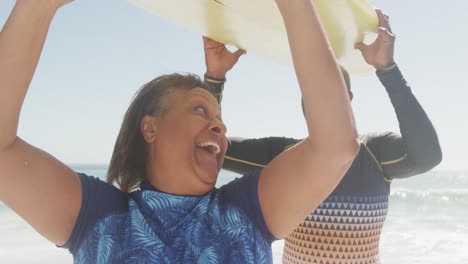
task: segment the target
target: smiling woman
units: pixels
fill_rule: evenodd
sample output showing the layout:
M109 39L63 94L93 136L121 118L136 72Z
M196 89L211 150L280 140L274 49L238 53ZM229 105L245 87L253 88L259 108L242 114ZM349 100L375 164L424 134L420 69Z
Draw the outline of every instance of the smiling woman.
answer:
M273 161L263 170L256 171L219 188L214 188L227 148L226 129L221 119L220 105L197 76L176 74L160 76L147 84L138 92L126 114L116 143L109 171L107 183L88 175L77 173L50 155L28 144L17 136L20 111L38 62L51 21L59 8L70 0L40 1L18 0L0 36L0 128L0 199L48 240L70 250L76 263L266 263L272 262L271 242L289 234L310 211L323 201L336 186L356 155L359 147L348 95L343 80L313 6L309 0L276 0L287 29L305 106L307 126L313 138L309 137ZM303 25L311 25L305 31ZM112 184L120 185L120 190Z
M138 188L141 181L151 175L155 175L153 180L155 185L167 192L181 195L188 194L202 194L207 192L212 188L222 164L224 155L218 155L226 151L227 140L225 134L226 130L224 125L220 120L220 111L218 103L207 90L204 82L198 76L190 75L173 74L161 76L145 85L138 93L127 111L118 137L115 146L109 169L107 180L112 184L116 182L120 187L121 191L128 192ZM195 181L186 171L192 168L197 171L199 181ZM193 157L195 152L195 159L189 164L183 163L188 158ZM215 166L207 166L206 162L215 164ZM214 146L216 150L212 150L210 146ZM206 130L207 123L210 129ZM167 169L170 171L157 171Z

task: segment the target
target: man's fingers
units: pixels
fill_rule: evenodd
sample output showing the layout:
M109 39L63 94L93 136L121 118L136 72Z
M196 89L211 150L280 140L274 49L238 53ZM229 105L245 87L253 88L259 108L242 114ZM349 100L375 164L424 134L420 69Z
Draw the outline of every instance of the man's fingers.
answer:
M237 58L241 57L242 55L246 54L246 51L242 49L238 49L234 54Z
M216 41L208 37L204 36L203 37L203 42L206 49L215 49L226 46L223 43Z
M357 49L361 51L362 51L368 47L366 44L362 43L356 43L355 45L355 49Z
M376 12L378 16L379 20L379 27L383 27L387 29L388 29L389 32L392 33L392 30L389 21L389 17L388 15L383 13L380 9L376 9Z
M385 15L382 11L383 10L377 9L376 8L376 12L378 16L380 25L383 26L383 24L387 23L388 22L388 18L386 17L389 17Z
M205 36L202 36L203 41L204 45L207 45L211 39Z
M216 41L206 36L203 36L203 41L208 43L212 43L223 44L221 43Z
M383 40L388 41L393 41L395 38L395 34L394 34L388 30L389 29L383 27L379 27L377 31L379 37L383 38Z

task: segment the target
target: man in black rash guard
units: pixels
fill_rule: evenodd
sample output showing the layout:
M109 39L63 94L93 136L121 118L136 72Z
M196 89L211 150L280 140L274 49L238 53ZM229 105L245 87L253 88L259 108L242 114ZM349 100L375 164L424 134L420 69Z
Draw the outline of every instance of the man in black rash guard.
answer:
M381 230L386 216L391 183L393 179L405 178L423 173L433 168L441 162L442 155L436 132L427 115L413 94L393 58L395 37L388 23L388 17L377 10L380 22L379 38L369 46L362 44L356 45L367 62L376 68L376 73L380 81L387 91L399 122L401 135L392 132L376 133L362 135L361 149L353 164L333 193L313 212L308 216L286 240L283 255L283 263L379 263L379 245ZM270 161L300 141L300 139L280 137L268 137L257 139L244 139L232 138L226 156L223 168L242 174L265 167ZM223 45L214 41L205 39L205 52L207 68L205 79L220 101L225 81L225 75L234 65L243 52L230 53ZM343 71L350 92L349 76Z

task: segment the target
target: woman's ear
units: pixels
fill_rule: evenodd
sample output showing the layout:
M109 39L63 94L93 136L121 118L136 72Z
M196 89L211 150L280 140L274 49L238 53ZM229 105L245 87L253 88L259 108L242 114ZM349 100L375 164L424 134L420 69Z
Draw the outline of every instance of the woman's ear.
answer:
M157 130L157 117L147 115L142 119L141 124L141 132L144 138L147 143L152 143L156 140Z

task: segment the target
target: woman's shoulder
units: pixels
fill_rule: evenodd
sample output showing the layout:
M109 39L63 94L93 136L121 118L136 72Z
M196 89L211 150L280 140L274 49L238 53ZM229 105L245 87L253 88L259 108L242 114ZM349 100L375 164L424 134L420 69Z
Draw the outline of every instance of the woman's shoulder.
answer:
M82 186L83 198L83 202L91 202L94 204L99 204L102 206L107 206L111 205L116 208L125 207L122 209L126 209L128 205L128 201L129 197L128 193L122 192L116 187L102 180L97 177L92 176L82 173L76 173L79 175Z
M235 210L249 219L249 221L253 224L266 240L270 243L276 239L270 232L266 224L260 205L258 193L258 186L259 178L263 170L264 169L257 169L236 179L223 186L218 190L219 200L221 207L227 209L226 211L230 211Z
M72 253L76 251L87 235L95 225L104 219L112 215L116 215L124 213L128 211L128 206L129 194L121 191L114 186L96 177L81 173L77 173L80 178L82 189L82 199L81 208L71 236L68 242L63 247L69 249Z

